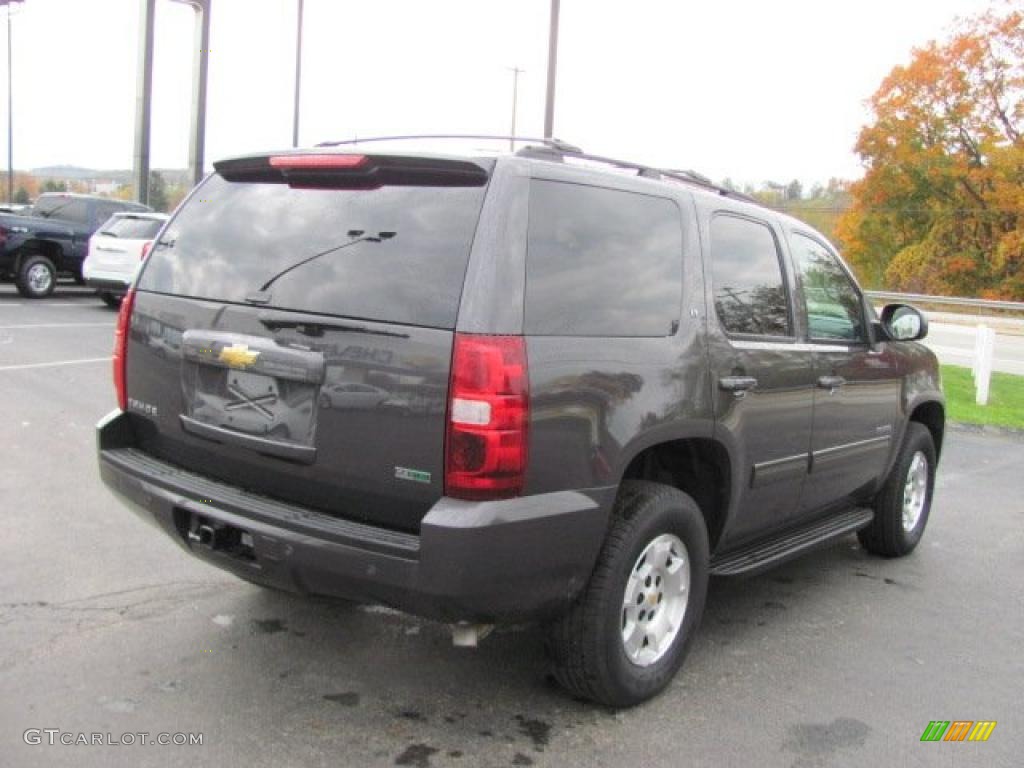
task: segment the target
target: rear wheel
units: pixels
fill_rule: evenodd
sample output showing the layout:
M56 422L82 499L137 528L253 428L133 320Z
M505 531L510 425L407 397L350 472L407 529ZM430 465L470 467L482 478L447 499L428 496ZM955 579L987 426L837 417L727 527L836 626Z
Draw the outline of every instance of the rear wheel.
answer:
M919 423L910 422L899 455L884 486L875 499L875 517L871 525L857 533L860 542L869 552L888 557L896 557L908 554L918 545L927 524L933 494L936 460L934 442L928 429Z
M98 294L102 301L109 307L113 309L119 309L123 296L115 294L108 291L100 291Z
M708 578L708 541L704 519L692 498L674 488L645 481L624 482L610 529L591 580L569 612L548 627L547 647L557 681L574 695L614 707L632 706L655 696L667 686L683 662L703 612Z
M19 293L23 296L29 298L43 298L52 294L56 284L56 270L52 260L41 254L30 254L22 259L16 278L16 286Z

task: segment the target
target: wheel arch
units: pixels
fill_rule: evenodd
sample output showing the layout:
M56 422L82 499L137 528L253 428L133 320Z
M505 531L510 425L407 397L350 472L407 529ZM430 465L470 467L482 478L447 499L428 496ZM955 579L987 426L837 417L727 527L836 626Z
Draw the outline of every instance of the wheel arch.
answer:
M63 269L64 252L60 244L49 240L35 238L27 240L20 246L14 268L15 274L20 270L23 260L32 255L40 254L47 257L54 265L55 269L59 271Z
M940 400L926 400L916 404L910 412L909 421L920 423L928 429L932 436L937 459L940 456L944 437L945 425L945 406Z
M694 499L704 518L708 533L710 551L714 551L724 529L732 496L732 462L727 448L720 442L710 437L700 436L689 436L665 440L644 446L632 456L623 470L620 482L632 479L648 480L665 484L687 493Z

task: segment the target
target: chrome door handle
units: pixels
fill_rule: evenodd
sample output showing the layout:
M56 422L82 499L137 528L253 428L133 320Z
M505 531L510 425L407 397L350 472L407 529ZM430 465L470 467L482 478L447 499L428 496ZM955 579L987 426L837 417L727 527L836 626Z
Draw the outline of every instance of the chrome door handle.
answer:
M817 381L817 386L821 388L827 389L833 392L844 385L847 381L841 376L832 375L830 376L821 376Z
M719 388L725 391L741 394L756 387L758 382L757 378L742 376L732 376L719 378Z

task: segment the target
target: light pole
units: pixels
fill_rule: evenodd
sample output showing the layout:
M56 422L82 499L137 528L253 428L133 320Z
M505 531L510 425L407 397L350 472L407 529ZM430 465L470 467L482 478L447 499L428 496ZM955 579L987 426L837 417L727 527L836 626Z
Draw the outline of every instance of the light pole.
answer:
M510 143L510 150L514 151L515 135L516 137L517 95L518 81L519 75L526 71L516 67L510 67L508 68L513 74L513 83L512 106L511 116Z
M140 0L140 22L133 171L137 201L148 204L149 193L150 139L154 25L156 0ZM173 0L193 7L196 15L195 19L193 73L193 86L189 150L189 166L194 185L202 181L204 170L206 103L209 50L210 12L212 0Z
M547 81L546 103L544 129L544 138L553 138L553 127L557 60L558 30L560 4L560 0L551 0Z
M293 118L293 132L292 143L293 147L298 147L299 143L300 94L303 32L304 0L297 0L297 21L294 99Z
M7 45L8 81L7 85L8 97L8 171L7 198L8 202L12 202L14 197L13 187L14 183L13 144L13 108L12 85L12 47L11 2L20 2L24 0L0 0L0 6L6 6L7 12Z

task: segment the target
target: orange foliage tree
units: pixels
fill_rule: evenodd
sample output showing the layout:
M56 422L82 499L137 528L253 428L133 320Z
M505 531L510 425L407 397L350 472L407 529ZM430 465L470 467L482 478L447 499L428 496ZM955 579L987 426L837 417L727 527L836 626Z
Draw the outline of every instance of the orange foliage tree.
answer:
M947 41L915 49L909 65L894 68L870 100L873 121L861 130L856 147L865 167L865 176L851 187L853 204L837 225L837 236L860 275L868 285L915 292L1024 300L1024 23L1024 13L1019 2L961 22Z

